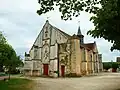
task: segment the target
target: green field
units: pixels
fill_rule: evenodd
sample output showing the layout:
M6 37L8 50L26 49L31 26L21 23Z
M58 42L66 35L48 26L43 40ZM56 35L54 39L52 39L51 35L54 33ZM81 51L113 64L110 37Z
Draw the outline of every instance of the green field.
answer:
M8 80L10 81L0 81L0 90L31 90L32 88L32 81L27 79L15 78L13 79Z

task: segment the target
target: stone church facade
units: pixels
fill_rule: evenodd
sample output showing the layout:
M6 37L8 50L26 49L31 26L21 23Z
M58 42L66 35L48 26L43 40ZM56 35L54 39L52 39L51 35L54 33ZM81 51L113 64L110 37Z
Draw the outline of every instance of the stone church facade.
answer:
M67 34L61 30L51 25L48 20L47 20L41 31L35 41L29 52L29 54L25 53L24 72L25 75L34 76L43 76L58 77L65 76L74 75L78 76L91 74L93 73L97 73L102 71L102 55L98 53L96 42L92 43L84 43L84 37L81 33L80 27L78 28L78 32L76 36L75 34L71 36L72 35Z

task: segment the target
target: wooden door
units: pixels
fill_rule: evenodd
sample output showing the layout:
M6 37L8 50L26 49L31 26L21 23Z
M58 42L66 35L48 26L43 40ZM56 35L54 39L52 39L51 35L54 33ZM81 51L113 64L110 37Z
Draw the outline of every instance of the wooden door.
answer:
M61 76L63 76L64 78L65 72L65 66L63 64L61 67Z
M48 64L44 64L43 67L44 70L43 75L48 75Z

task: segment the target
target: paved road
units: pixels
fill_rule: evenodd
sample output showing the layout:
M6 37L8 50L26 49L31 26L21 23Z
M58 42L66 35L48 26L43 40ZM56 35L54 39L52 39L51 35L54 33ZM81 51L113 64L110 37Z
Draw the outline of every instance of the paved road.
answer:
M35 81L34 90L120 90L120 73L103 73L97 76L88 77L74 78L34 78L33 80Z

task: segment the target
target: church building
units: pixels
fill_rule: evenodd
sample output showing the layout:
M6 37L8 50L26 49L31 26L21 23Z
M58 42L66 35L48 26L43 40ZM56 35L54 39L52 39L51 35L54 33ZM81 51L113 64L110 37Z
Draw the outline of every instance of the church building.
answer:
M25 53L24 72L25 75L34 76L43 76L56 77L73 76L71 75L76 76L88 75L94 73L98 73L102 71L102 56L103 55L99 54L97 47L96 42L90 43L84 43L84 35L82 35L80 28L79 26L77 35L72 35L72 36L57 28L49 23L48 19L37 37L28 54L26 53Z

